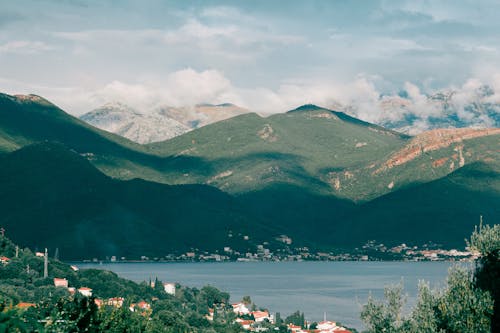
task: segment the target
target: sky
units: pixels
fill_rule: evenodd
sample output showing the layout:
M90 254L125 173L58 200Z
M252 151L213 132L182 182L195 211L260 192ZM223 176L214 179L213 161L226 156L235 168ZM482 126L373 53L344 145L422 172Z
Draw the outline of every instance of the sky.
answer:
M312 103L324 106L356 104L361 118L376 121L383 111L376 106L383 96L396 96L405 90L405 96L416 106L423 97L436 91L454 89L467 96L483 85L491 85L499 102L500 84L500 1L376 1L294 1L189 1L101 1L60 0L14 1L1 0L0 13L0 91L11 94L38 94L50 100L71 114L80 115L108 102L121 102L143 111L151 110L162 105L187 106L199 103L233 103L261 113L283 112L303 104Z

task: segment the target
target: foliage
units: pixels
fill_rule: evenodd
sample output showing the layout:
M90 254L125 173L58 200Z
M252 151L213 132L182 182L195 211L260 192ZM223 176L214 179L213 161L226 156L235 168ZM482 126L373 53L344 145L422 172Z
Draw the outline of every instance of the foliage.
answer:
M481 223L479 227L475 229L468 243L470 248L480 252L481 256L477 262L476 267L475 278L476 286L483 290L490 292L494 301L494 313L492 319L491 332L500 332L500 257L499 253L500 249L500 225L497 224L493 226L485 225Z
M416 333L435 332L464 333L484 333L497 331L496 315L498 294L499 272L498 257L491 258L498 254L500 234L498 226L490 227L481 227L473 232L469 246L474 249L479 250L482 254L475 272L461 266L453 266L449 271L446 287L442 290L431 290L428 283L420 282L417 304L409 315L403 315L404 298L402 294L403 289L402 284L385 289L385 301L378 301L370 297L367 304L363 306L361 317L369 332L389 332L393 333L406 332Z
M286 316L285 323L287 324L291 324L299 326L303 328L304 328L306 323L304 313L299 312L301 311L296 311L288 316L287 318Z
M284 231L302 245L331 246L329 234L340 233L350 235L337 240L336 245L351 249L369 239L376 239L388 245L396 239L404 239L417 245L429 240L451 246L461 241L471 226L470 217L481 212L494 218L500 216L497 207L500 190L497 163L498 135L462 141L461 145L468 164L452 177L445 177L458 163L454 145L430 151L410 162L379 172L379 167L409 142L407 137L337 112L309 105L288 113L263 118L255 114L247 114L206 126L165 142L143 146L89 126L41 98L22 99L0 93L0 152L7 152L0 159L0 225L6 227L14 239L30 246L45 246L58 249L65 260L112 256L138 257L188 251L191 247L211 251L224 244L243 253L248 244L226 236L228 229L260 241L268 241ZM488 161L486 170L477 166L464 170L477 160ZM442 166L434 167L434 162L449 159ZM214 186L235 195L230 196L209 186ZM353 203L375 199L361 206Z
M156 279L155 288L146 283L139 284L120 278L113 272L91 269L74 271L66 264L54 259L49 259L49 278L43 278L40 273L43 269L43 259L36 257L27 248L19 251L19 257L12 257L8 264L0 265L0 333L9 332L107 332L134 333L138 332L151 333L155 332L176 333L184 332L201 333L235 333L243 330L235 321L236 317L229 303L229 294L207 285L200 290L177 285L175 296L165 293L162 282ZM85 297L78 293L71 295L66 288L53 286L53 277L66 278L72 287L90 287L93 292L93 297ZM106 302L111 297L124 297L123 306L117 306ZM17 308L22 301L35 304L26 308ZM209 307L214 310L213 322L207 319ZM11 246L4 246L5 253L0 250L0 256L9 253ZM147 305L143 308L137 307L143 300ZM5 238L1 244L11 244L9 239ZM31 271L26 271L29 262Z
M493 226L488 225L484 225L481 223L479 227L480 228L476 227L467 243L468 247L479 252L484 258L490 255L497 256L498 258L498 253L500 250L500 224L496 224Z
M399 285L394 286L384 289L385 302L378 302L371 296L369 297L368 302L363 308L360 317L364 321L369 332L382 332L393 333L406 332L409 323L407 319L403 317L402 312L403 305L405 304L405 298L402 294L403 286L401 282Z

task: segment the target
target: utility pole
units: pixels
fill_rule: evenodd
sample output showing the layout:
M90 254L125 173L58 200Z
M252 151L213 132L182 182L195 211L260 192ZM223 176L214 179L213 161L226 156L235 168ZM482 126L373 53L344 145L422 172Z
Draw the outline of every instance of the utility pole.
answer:
M56 248L54 256L54 259L57 260L59 259L59 250L60 249Z
M17 259L19 255L19 246L16 245L15 256Z
M47 248L45 248L44 263L44 278L47 278L48 276L48 252Z
M0 233L3 238L5 235L5 230L2 226L0 229Z

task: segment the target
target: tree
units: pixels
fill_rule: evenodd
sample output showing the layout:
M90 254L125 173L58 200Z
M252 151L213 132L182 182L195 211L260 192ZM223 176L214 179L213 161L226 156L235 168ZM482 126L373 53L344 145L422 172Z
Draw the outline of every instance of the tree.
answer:
M248 305L252 303L252 301L250 297L251 296L244 296L242 299L242 303L246 305Z
M411 313L406 318L402 314L402 309L404 302L402 295L402 284L386 289L384 293L385 301L378 301L370 297L367 304L363 306L361 317L370 332L384 332L393 333L404 332L419 333L432 332L467 333L477 333L498 332L498 322L494 316L494 310L498 310L498 301L499 273L498 255L500 248L500 226L496 225L492 227L480 225L479 229L475 229L468 244L471 249L478 251L481 255L476 267L475 273L461 266L453 266L449 271L446 287L442 290L431 290L428 283L420 282L417 304Z
M493 313L493 300L488 292L475 287L472 273L465 268L459 266L451 267L447 280L447 286L443 293L437 297L437 307L438 327L448 332L454 332L459 333L464 332L485 333L490 332L491 316Z
M403 317L402 312L403 305L405 304L406 300L402 293L403 289L403 284L401 283L384 289L384 293L385 301L381 302L376 300L370 295L368 302L363 308L361 314L361 318L370 332L376 333L381 332L394 333L403 332L407 332L409 321Z
M297 311L286 317L285 322L287 324L291 324L299 326L303 328L305 327L305 318L304 313L299 312L301 311Z
M491 322L492 321L491 332L500 332L500 257L499 253L500 249L500 225L495 225L491 228L489 225L483 226L481 222L479 228L476 227L468 244L469 248L480 252L480 257L476 263L475 280L476 286L489 292L493 298L494 302L494 311Z
M436 312L437 302L436 296L430 288L429 283L423 282L425 281L420 281L418 288L418 296L416 305L411 315L412 325L412 331L416 333L419 332L439 332L438 328L438 324Z

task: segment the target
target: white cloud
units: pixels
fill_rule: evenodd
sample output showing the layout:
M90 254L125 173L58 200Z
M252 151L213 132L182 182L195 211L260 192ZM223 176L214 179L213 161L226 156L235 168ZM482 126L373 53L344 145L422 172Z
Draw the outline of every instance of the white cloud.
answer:
M471 109L470 106L475 103L499 103L500 74L491 76L489 80L474 78L467 80L463 85L446 89L443 94L428 97L440 91L424 91L412 82L404 82L405 96L384 95L376 85L380 78L361 75L349 82L330 80L295 80L283 83L274 89L264 87L244 88L236 86L220 71L213 69L198 71L191 68L186 68L172 73L160 79L139 81L134 83L115 80L103 85L90 85L84 88L70 87L51 88L43 87L33 87L31 92L45 96L69 112L78 115L109 102L118 101L129 105L145 113L161 106L191 106L201 103L233 103L259 113L268 114L288 111L301 105L310 103L346 112L363 120L380 124L397 123L411 117L415 119L407 130L411 135L433 127L432 119L448 116L451 111L465 124L473 126L496 126L494 120L481 108ZM480 93L487 83L494 92L486 95ZM14 85L6 81L0 80L0 84ZM498 104L493 109L500 109Z
M34 54L42 52L51 50L52 47L43 42L39 41L19 40L10 41L0 45L0 53L30 54Z

